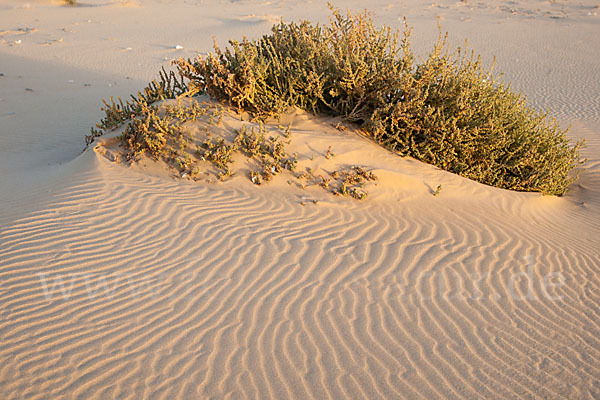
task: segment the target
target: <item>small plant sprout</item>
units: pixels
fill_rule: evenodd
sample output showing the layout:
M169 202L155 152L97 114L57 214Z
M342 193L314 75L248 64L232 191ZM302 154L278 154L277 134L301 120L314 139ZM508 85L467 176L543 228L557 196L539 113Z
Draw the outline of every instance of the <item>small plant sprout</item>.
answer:
M435 190L434 190L432 194L434 195L432 196L437 196L439 195L442 188L442 185L441 184L437 186Z
M340 122L338 122L338 123L334 125L332 124L336 129L342 132L346 131L347 128Z
M250 174L251 182L257 185L261 185L263 181L262 174L259 172L255 171L251 171Z
M334 154L331 150L331 146L329 146L325 155L326 160L327 159L332 159L330 158L335 157L335 152Z
M337 170L330 173L331 179L322 178L321 186L327 189L331 189L331 192L335 195L349 196L359 200L364 200L368 194L363 188L367 181L376 181L378 178L374 173L359 166L353 166L348 169Z

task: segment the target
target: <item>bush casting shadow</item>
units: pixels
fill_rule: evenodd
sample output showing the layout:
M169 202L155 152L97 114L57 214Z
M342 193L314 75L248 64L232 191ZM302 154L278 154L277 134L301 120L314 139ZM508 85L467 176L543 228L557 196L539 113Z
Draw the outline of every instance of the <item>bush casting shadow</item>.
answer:
M401 155L408 155L443 169L482 183L501 188L523 191L538 191L545 194L562 195L576 178L575 168L582 163L579 152L584 142L577 142L572 146L555 119L528 106L525 97L494 76L491 68L485 70L479 56L460 48L453 52L449 50L446 36L441 35L430 54L418 64L410 48L410 28L394 33L389 27L376 28L367 12L343 15L334 8L328 27L305 22L280 23L274 26L271 33L257 40L230 41L230 47L223 51L215 43L215 53L203 58L176 61L178 75L162 71L159 79L128 102L107 104L107 117L98 125L100 131L93 129L89 140L130 119L143 118L142 103L167 98L205 94L249 113L258 120L276 117L292 106L311 112L337 115L356 123L374 140Z

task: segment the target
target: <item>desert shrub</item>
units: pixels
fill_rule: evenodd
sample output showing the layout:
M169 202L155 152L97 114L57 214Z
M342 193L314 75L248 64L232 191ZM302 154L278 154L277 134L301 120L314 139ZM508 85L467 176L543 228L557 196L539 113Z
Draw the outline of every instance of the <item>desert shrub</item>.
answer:
M329 28L324 28L306 21L299 23L279 23L272 28L272 34L255 41L230 41L231 47L222 51L215 42L215 54L209 54L205 59L189 60L179 59L177 63L180 74L190 80L191 91L204 92L215 98L226 101L233 106L250 112L261 119L271 116L276 116L291 106L297 106L315 113L328 112L343 115L347 120L360 121L368 117L374 108L383 104L400 84L398 78L409 71L412 65L413 57L408 48L410 29L405 30L403 39L399 43L399 35L388 28L377 30L366 13L344 16L335 10Z
M128 124L121 136L121 140L126 146L128 150L127 159L136 159L141 153L146 153L154 159L159 159L163 154L163 150L169 138L176 137L176 128L172 124L172 119L167 115L160 117L156 107L143 103L141 106L141 116L138 118L134 118Z
M222 171L222 176L228 176L232 173L229 166L233 162L232 157L236 150L236 146L227 144L223 138L219 138L213 141L212 138L208 138L199 146L197 152L202 158L209 161Z
M250 175L252 182L258 185L269 181L276 175L285 170L294 171L297 164L297 154L291 155L287 154L285 148L285 144L289 144L289 140L284 142L280 137L265 137L266 130L261 123L257 132L252 128L248 131L245 125L238 131L233 143L234 148L238 150L248 157L257 160L259 165L259 170L251 170ZM287 134L289 138L289 130Z
M105 115L95 127L92 127L90 135L86 136L86 145L93 143L95 138L101 136L106 132L117 128L129 121L142 114L145 108L160 100L173 99L187 91L188 87L184 80L173 71L168 72L163 68L159 73L159 77L148 84L142 91L138 92L137 96L131 95L129 100L124 101L118 97L116 101L111 97L110 102L103 100L104 106L102 109Z
M575 178L568 173L579 164L579 150L583 143L577 143L571 149L565 131L561 130L556 120L537 112L527 105L526 99L495 78L490 71L483 68L480 58L459 49L453 54L449 54L445 39L441 39L424 63L417 66L415 71L406 78L404 88L396 92L390 102L374 110L370 118L364 122L364 126L374 139L403 155L408 155L441 168L489 185L508 189L528 191L540 191L547 194L561 195Z
M562 195L575 177L572 170L581 163L579 154L580 142L571 147L566 135L555 120L527 105L525 97L494 77L491 69L484 69L479 57L467 56L465 49L450 53L445 37L441 37L428 57L417 65L409 43L411 30L406 28L402 35L387 28L377 29L368 13L343 15L334 9L329 25L324 27L306 22L276 24L270 33L257 40L230 41L231 47L222 51L215 43L215 53L195 60L177 60L179 74L189 80L189 94L202 92L253 114L258 120L278 115L292 105L314 113L330 113L360 124L373 139L393 150L480 182L502 188Z

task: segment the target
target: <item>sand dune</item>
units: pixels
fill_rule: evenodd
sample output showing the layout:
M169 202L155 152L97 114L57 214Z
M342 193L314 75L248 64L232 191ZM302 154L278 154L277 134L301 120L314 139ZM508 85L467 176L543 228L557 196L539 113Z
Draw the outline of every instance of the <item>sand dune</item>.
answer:
M522 195L502 191L506 198L490 206L486 199L472 202L429 197L405 202L342 202L300 206L297 196L260 189L170 182L126 170L88 151L80 161L96 166L48 206L2 231L2 393L7 399L16 394L45 398L67 393L75 397L273 397L277 398L514 397L586 397L598 392L599 336L597 236L586 240L567 234L574 221L548 216L572 205L536 204L540 217L518 210Z
M487 187L409 159L401 159L350 132L336 134L329 121L298 113L289 116L299 147L312 145L308 152L320 153L333 141L337 161L356 160L377 172L380 181L365 201L336 197L321 190L290 187L283 179L257 188L245 178L210 184L152 174L146 169L109 161L100 145L80 153L87 129L100 115L92 103L111 94L126 94L159 69L170 44L181 43L187 52L199 31L185 2L137 1L139 7L121 7L115 2L104 2L97 7L65 8L35 1L27 11L16 2L3 2L0 13L1 31L13 31L22 26L39 26L39 32L18 35L33 38L78 20L115 18L106 24L126 23L130 12L149 18L172 7L168 20L180 18L161 48L148 46L145 36L129 26L134 55L118 50L128 43L99 40L101 28L67 36L57 51L36 42L0 46L5 76L0 77L0 129L3 213L0 219L0 398L92 398L321 398L599 398L600 392L600 146L597 64L600 47L588 39L599 27L591 5L574 6L522 0L511 6L499 1L490 6L441 2L439 7L378 3L369 6L387 22L407 13L419 32L436 25L431 16L442 13L446 29L473 39L475 49L497 55L508 75L541 108L550 106L563 123L572 125L569 137L587 139L586 164L577 184L561 199ZM205 5L203 21L219 21L218 41L249 28L264 32L270 24L262 16L304 17L304 3L265 4L241 2ZM325 18L324 5L315 8L308 17ZM61 90L71 78L82 85ZM210 35L197 39L207 51ZM438 197L431 195L437 184L444 185ZM33 105L39 108L28 117L24 112ZM73 51L91 45L89 53ZM543 36L557 39L549 46ZM50 19L33 24L43 14ZM216 28L208 22L204 34Z

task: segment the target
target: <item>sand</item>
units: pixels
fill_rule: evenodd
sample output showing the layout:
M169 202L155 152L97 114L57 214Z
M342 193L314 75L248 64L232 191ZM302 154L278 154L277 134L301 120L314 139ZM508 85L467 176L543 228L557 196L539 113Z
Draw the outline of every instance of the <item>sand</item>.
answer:
M518 193L485 186L407 158L399 158L360 136L352 127L342 132L333 127L334 120L295 111L286 116L292 124L293 146L314 168L331 168L327 163L360 164L380 176L364 201L335 197L318 188L299 189L284 176L258 188L241 175L221 184L178 179L150 165L127 166L111 160L114 143L100 141L84 151L84 136L101 115L101 99L136 92L173 58L210 51L213 34L218 42L266 33L274 21L305 19L325 22L329 16L325 2L187 1L80 1L81 7L63 7L56 1L0 1L0 296L0 399L112 398L335 398L599 398L600 394L600 46L600 2L513 1L369 2L377 23L400 27L403 15L414 28L414 47L424 55L437 35L436 16L457 46L466 38L487 64L497 55L496 68L539 109L549 109L569 129L569 138L587 140L581 178L564 197L545 197L535 193ZM340 8L362 9L364 1L336 2ZM337 155L324 162L328 145Z

